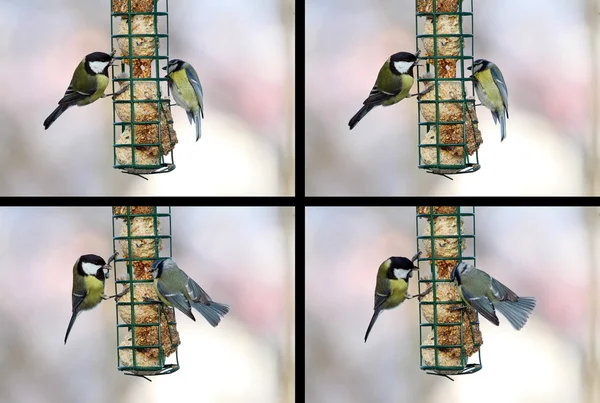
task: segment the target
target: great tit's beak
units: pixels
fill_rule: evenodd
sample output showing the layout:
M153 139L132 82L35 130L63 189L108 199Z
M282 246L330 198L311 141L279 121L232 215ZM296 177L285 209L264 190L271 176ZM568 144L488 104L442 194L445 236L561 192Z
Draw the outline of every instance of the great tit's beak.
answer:
M161 69L163 70L167 70L167 67L169 66L166 66Z
M472 70L472 66L470 66L466 68L468 69L466 70Z

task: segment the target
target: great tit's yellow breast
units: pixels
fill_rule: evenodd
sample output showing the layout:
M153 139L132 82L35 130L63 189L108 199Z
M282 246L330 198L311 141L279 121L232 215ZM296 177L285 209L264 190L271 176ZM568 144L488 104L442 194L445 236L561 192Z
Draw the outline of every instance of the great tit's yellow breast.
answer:
M179 105L183 107L187 110L190 110L195 112L199 110L199 102L196 96L196 94L192 86L184 69L173 72L169 75L174 85L173 84L174 97Z
M494 80L490 69L485 69L487 70L480 71L474 74L475 78L479 81L481 90L484 91L489 101L493 104L496 109L500 109L503 108L503 101L499 90Z
M383 102L382 105L387 106L394 104L407 97L414 83L414 79L411 75L407 74L396 75L390 70L389 59L380 70L376 83L377 87L382 91L388 93L395 93L400 91L397 95Z
M403 280L389 280L390 291L390 295L386 302L382 306L383 309L388 309L393 308L397 306L405 300L407 292L408 287L408 283Z
M84 300L80 305L80 309L85 310L90 309L94 307L100 303L104 294L104 283L93 276L85 276L84 281L86 292L86 296Z

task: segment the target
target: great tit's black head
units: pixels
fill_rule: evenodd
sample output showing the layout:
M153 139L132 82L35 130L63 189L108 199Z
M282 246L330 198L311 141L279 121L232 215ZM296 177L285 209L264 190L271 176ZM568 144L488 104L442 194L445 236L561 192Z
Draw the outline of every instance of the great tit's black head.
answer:
M413 75L413 69L417 61L417 56L414 54L406 52L399 52L394 54L390 58L390 69L395 75L406 74Z
M485 70L490 67L489 66L490 62L484 59L478 59L473 62L472 66L468 67L467 69L473 71L471 72L476 73Z
M104 259L98 255L90 254L80 256L78 261L77 270L78 274L82 276L93 276L98 278L99 280L104 281L107 276L107 272L105 272L105 267L106 263Z
M185 62L179 59L171 59L166 67L163 67L163 70L167 70L167 74L171 74L173 72L181 70L184 66Z
M102 52L94 52L89 54L85 58L85 68L88 74L92 75L101 74L108 76L108 68L111 64L112 60L112 56L106 53Z
M387 272L387 279L402 279L406 281L412 276L412 272L414 269L418 269L411 260L405 257L390 257L389 259L390 263Z

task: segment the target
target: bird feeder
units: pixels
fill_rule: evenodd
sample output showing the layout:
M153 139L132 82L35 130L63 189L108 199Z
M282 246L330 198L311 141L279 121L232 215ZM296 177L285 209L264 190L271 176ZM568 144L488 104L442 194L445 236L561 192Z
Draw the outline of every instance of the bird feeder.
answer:
M479 169L478 149L483 141L478 126L472 82L469 71L465 69L472 64L474 58L473 31L473 0L416 0L416 48L421 50L419 60L425 60L425 73L417 76L417 89L419 93L430 90L426 93L418 97L419 168L435 174L446 175L475 172ZM470 89L468 99L467 85Z
M161 304L153 288L153 279L149 269L154 261L160 257L170 257L172 253L171 230L171 215L170 208L161 208L149 206L114 206L113 211L113 249L121 254L115 264L115 292L125 294L116 300L118 369L130 375L145 376L168 374L179 370L177 350L180 341L173 308Z
M465 208L450 206L419 206L416 211L417 247L422 253L417 261L430 265L430 275L426 275L427 271L419 263L420 269L418 275L419 293L431 286L431 292L421 298L419 303L420 319L420 367L428 373L445 376L473 373L481 369L480 347L482 343L482 336L479 328L478 315L462 301L454 284L450 279L450 272L459 261L467 261L475 266L475 213L473 207Z
M138 175L170 172L175 169L173 150L178 140L173 125L170 107L169 91L166 76L161 68L167 65L169 59L168 14L168 0L111 0L111 47L116 61L120 61L120 73L116 74L117 67L112 66L113 80L113 92L120 93L113 99L113 134L114 168L126 173Z

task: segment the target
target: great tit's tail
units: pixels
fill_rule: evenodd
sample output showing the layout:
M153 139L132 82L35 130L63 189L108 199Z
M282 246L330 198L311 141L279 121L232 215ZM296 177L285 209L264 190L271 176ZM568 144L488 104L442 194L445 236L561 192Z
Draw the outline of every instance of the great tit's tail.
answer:
M64 104L59 104L59 105L46 119L43 124L46 131L49 128L53 122L63 113L68 109L70 105Z
M68 337L77 317L80 312L80 311L76 312L73 312L66 332L64 340L64 344L66 344Z
M349 122L349 127L351 131L361 119L371 110L378 105L372 104L366 104L368 105L363 105L359 111L351 118Z
M515 303L507 300L494 302L494 305L506 318L516 330L520 330L526 323L530 314L536 306L536 301L534 297L520 297Z
M373 314L373 315L369 324L365 335L364 342L366 342L371 330L381 311L382 310L376 309Z
M501 129L501 141L503 141L506 137L506 125L507 113L503 111L499 113L499 118Z
M229 305L219 303L212 301L207 305L203 304L199 302L192 302L192 306L214 327L218 325L222 317L229 312Z

